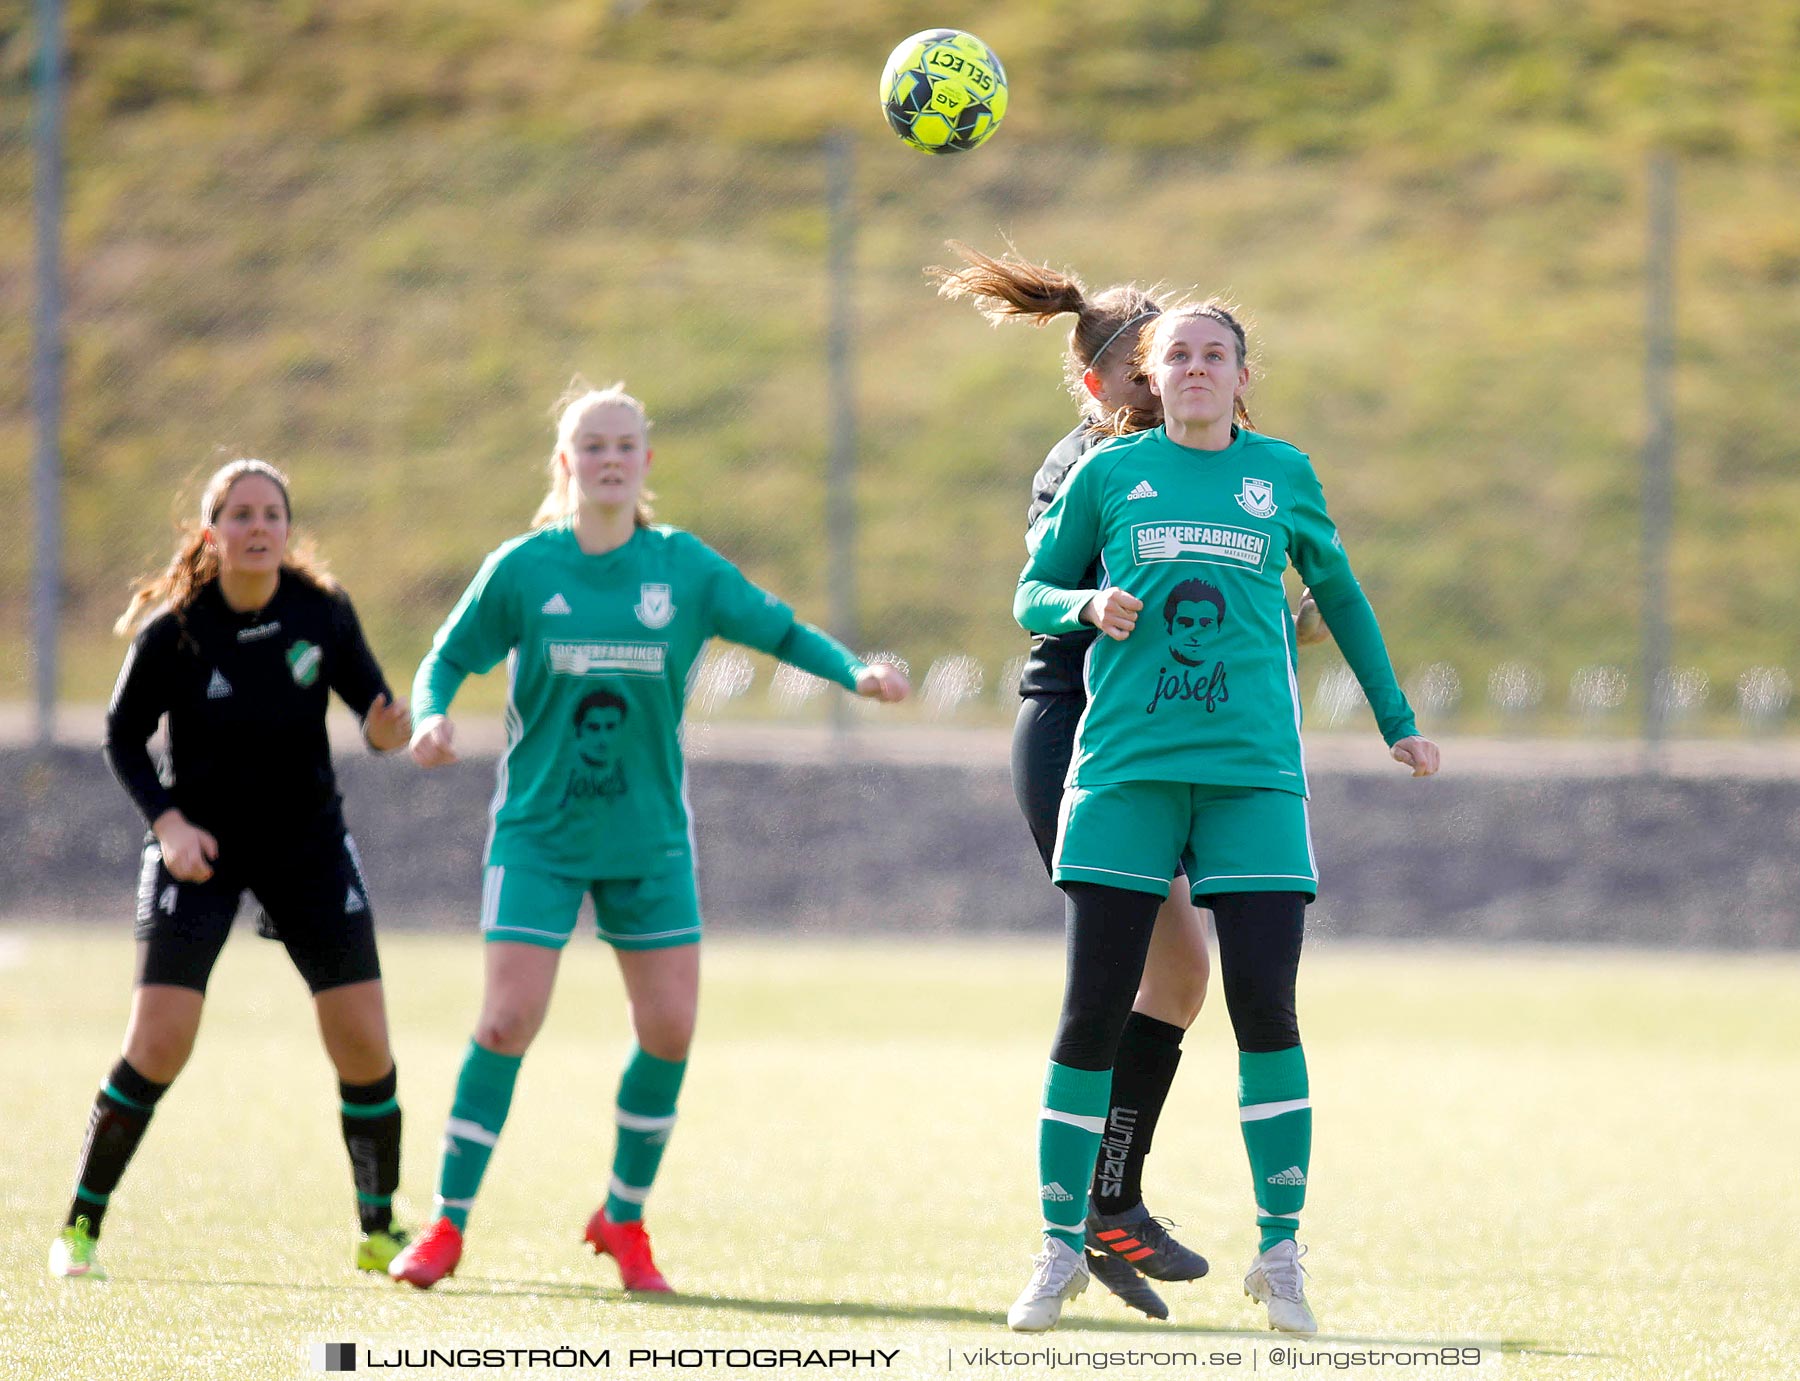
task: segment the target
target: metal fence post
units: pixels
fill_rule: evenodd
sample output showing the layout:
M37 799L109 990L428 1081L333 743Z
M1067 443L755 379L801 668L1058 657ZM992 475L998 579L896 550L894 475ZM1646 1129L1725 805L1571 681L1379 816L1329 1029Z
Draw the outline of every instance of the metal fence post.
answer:
M32 392L35 433L33 475L36 540L33 558L32 641L35 680L36 740L41 748L53 742L59 665L58 631L61 609L61 553L60 434L63 353L61 311L60 243L63 193L63 27L62 0L37 0L38 51L34 120L35 301Z
M1668 711L1666 700L1669 675L1669 540L1674 521L1675 406L1672 395L1675 367L1675 161L1664 149L1649 155L1649 242L1645 265L1644 363L1644 407L1650 423L1644 441L1643 506L1643 631L1644 743L1651 768L1659 765Z
M827 136L825 148L828 231L826 343L830 421L826 484L827 597L832 631L854 649L857 645L855 468L856 418L853 346L853 288L855 224L853 202L854 156L852 140L841 130ZM833 724L842 731L850 726L849 705L840 697L833 697Z

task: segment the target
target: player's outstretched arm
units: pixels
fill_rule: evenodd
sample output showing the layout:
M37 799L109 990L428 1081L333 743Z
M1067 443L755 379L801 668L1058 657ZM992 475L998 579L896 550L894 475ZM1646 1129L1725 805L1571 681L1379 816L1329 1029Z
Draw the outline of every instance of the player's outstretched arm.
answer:
M910 682L904 671L891 663L878 662L868 664L856 675L856 693L860 696L873 699L883 703L897 703L907 698L911 691Z

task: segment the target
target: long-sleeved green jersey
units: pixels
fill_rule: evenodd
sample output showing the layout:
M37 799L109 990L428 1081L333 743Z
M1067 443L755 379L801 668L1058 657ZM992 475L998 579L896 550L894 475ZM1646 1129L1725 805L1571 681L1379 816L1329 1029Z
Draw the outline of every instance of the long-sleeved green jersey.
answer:
M1086 680L1090 703L1080 725L1068 782L1079 787L1138 779L1271 788L1306 794L1296 653L1282 575L1291 562L1307 583L1390 744L1418 731L1397 683L1374 615L1353 573L1308 456L1286 443L1243 428L1226 448L1212 452L1180 446L1160 427L1097 447L1074 469L1027 539L1030 552L1015 599L1015 616L1029 632L1057 633L1081 627L1080 612L1097 591L1078 587L1095 556L1101 560L1102 585L1119 587L1145 602L1134 631L1124 640L1099 637L1087 655Z
M852 690L862 664L847 648L796 619L792 609L745 578L731 562L685 531L664 526L640 527L623 546L601 554L584 553L566 522L509 541L490 555L437 634L413 681L414 720L446 712L462 680L508 660L507 747L498 772L488 863L518 864L581 879L652 876L689 863L692 847L679 734L689 677L707 641L716 635L773 655Z

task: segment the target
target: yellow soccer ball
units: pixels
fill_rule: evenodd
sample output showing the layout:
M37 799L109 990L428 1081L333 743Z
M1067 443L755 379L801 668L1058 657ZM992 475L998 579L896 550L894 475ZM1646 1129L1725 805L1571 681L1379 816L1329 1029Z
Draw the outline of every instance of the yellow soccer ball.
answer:
M1000 60L987 45L970 33L951 29L930 29L913 35L894 48L881 77L880 100L887 121L900 138L913 147L931 154L958 153L977 147L991 137L1005 115L1008 96L1007 78Z

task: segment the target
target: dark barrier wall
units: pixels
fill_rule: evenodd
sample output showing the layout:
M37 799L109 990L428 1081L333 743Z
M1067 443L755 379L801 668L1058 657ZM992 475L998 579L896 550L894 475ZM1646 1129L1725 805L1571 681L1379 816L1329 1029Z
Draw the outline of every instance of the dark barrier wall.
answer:
M1800 782L1769 777L1601 775L1454 775L1417 783L1392 771L1314 770L1313 821L1324 887L1312 923L1334 935L1571 941L1731 948L1800 947ZM851 759L832 763L697 759L690 768L705 909L714 933L796 929L929 934L1057 929L1062 911L1029 843L1002 764L902 764ZM0 748L0 915L86 916L123 929L129 922L142 828L94 749L60 748L47 754ZM340 779L380 916L386 925L474 925L494 762L474 757L453 769L422 775L404 762L341 754Z

